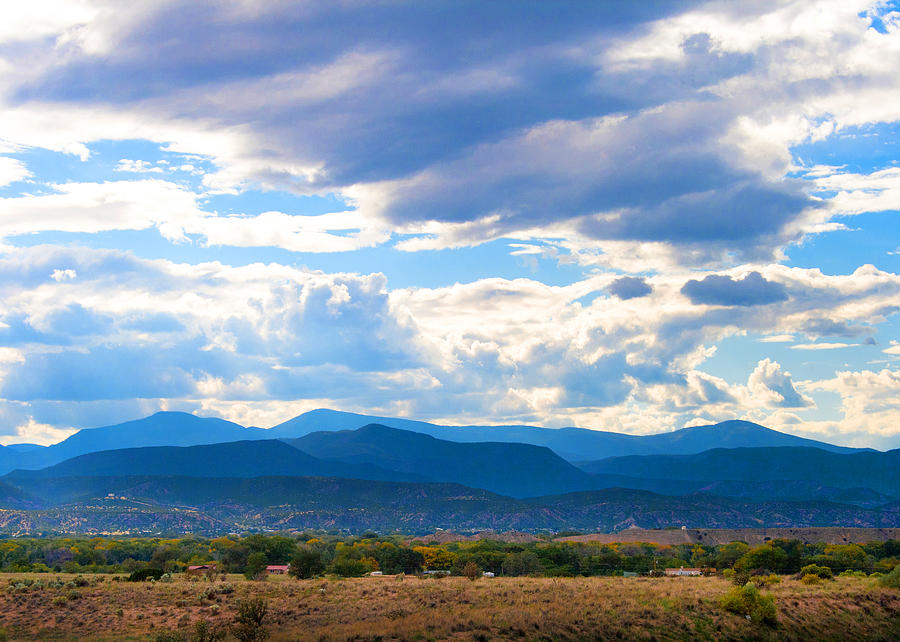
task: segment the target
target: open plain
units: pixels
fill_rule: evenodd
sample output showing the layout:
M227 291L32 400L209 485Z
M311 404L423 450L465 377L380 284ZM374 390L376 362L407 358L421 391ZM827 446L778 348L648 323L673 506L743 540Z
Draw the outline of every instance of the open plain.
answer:
M643 640L893 640L900 639L900 593L866 578L842 577L810 586L787 577L762 592L774 596L778 623L772 626L725 611L720 601L733 585L721 577L673 578L480 578L473 582L463 577L430 578L391 576L344 579L295 580L286 576L251 582L233 574L214 581L189 579L180 574L171 582L131 583L100 575L83 577L47 574L4 574L0 579L0 626L9 640L194 640L198 621L209 622L208 632L219 631L234 640L232 626L240 603L257 597L265 599L268 609L262 623L272 640L485 640L489 639L554 640L610 639ZM40 585L23 586L29 580L40 580Z

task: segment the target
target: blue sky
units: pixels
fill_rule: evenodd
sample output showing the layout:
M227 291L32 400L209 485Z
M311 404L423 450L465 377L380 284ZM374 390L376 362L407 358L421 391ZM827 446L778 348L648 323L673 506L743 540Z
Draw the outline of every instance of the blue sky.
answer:
M860 1L573 3L219 3L50 0L9 9L0 37L0 443L57 441L76 429L127 420L161 409L177 409L268 427L317 406L454 423L527 423L649 433L735 418L841 444L900 448L900 53L900 14L895 3Z

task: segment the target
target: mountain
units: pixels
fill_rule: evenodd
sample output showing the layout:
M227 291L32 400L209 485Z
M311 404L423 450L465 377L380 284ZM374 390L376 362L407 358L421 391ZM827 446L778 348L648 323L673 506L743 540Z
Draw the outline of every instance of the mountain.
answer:
M814 482L827 487L869 489L893 498L900 497L900 449L885 452L867 451L845 454L830 452L818 448L798 447L752 448L714 449L691 455L654 455L615 457L582 464L580 468L592 474L615 475L661 480L743 481L747 482L796 480Z
M271 475L344 477L360 479L419 480L417 476L387 470L371 465L324 461L277 440L257 440L184 447L162 446L112 450L84 454L40 470L16 470L2 478L9 483L24 479L90 477L142 475L150 476L227 477L241 478Z
M592 478L545 447L518 443L485 442L479 443L461 443L443 440L415 432L371 424L352 431L316 432L288 442L303 451L319 458L347 463L376 465L396 471L416 475L431 481L456 483L514 497L526 497L594 488Z
M39 450L46 448L46 446L36 444L24 443L17 443L6 446L9 452L14 452L18 453L29 452Z
M268 438L269 432L259 428L247 428L231 422L215 418L203 418L184 412L159 412L145 418L109 426L81 430L59 443L49 446L23 450L10 446L0 451L0 475L16 468L37 469L52 465L83 454L108 450L149 446L186 446Z
M571 427L555 429L525 426L443 426L405 419L368 416L325 409L320 409L305 413L270 429L271 438L296 438L317 431L352 430L373 423L429 435L441 439L465 443L489 441L493 442L522 443L548 447L568 461L587 461L616 456L660 454L691 454L714 448L796 446L814 447L833 452L848 453L860 450L807 439L779 432L751 422L732 420L713 425L690 427L670 432L641 436Z

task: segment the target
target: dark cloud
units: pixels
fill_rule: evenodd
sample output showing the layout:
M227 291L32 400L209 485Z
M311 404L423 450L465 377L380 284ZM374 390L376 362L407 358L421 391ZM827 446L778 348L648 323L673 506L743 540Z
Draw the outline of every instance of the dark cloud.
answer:
M783 284L766 280L759 272L751 272L741 279L737 280L730 276L710 275L701 280L689 280L681 289L681 293L688 297L693 304L702 304L732 306L748 306L763 305L787 300L788 295Z
M66 47L65 56L18 90L18 100L135 106L160 118L195 119L222 130L234 128L245 132L249 147L238 153L252 159L253 178L274 187L339 191L349 186L390 180L381 214L396 224L426 221L467 222L497 214L494 237L573 218L580 233L597 240L660 241L730 252L739 259L764 259L791 238L788 224L815 203L794 182L770 180L748 169L721 140L743 109L707 92L704 88L752 70L761 62L752 54L723 53L707 33L693 33L682 42L683 60L658 60L634 70L614 68L605 55L620 38L642 33L647 23L690 9L694 2L587 3L355 3L228 5L176 1L141 11L140 19L117 21L115 53L99 57ZM314 177L299 176L282 167L321 167ZM603 117L627 118L610 126Z
M624 300L646 296L652 292L652 287L648 284L644 278L626 276L617 279L611 283L608 287L609 292L620 299Z
M836 321L826 318L814 318L805 323L802 328L804 332L813 336L822 337L841 337L850 338L873 333L874 329L866 326L853 326L841 321Z

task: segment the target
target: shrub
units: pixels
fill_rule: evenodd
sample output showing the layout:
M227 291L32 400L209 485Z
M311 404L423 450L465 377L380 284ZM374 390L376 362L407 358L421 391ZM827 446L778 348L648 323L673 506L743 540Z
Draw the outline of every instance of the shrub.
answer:
M127 581L134 582L141 582L151 580L159 580L164 575L164 571L162 569L154 568L146 568L137 570L130 574Z
M238 604L238 612L235 623L232 627L232 634L241 642L252 642L264 640L270 635L263 624L267 611L267 604L263 598L254 598Z
M828 580L833 579L833 574L831 569L826 566L820 566L815 564L811 564L801 568L800 573L801 576L814 575L822 579Z
M777 625L777 614L774 597L769 595L762 595L754 584L748 583L741 587L734 587L725 595L720 598L720 604L726 611L745 616L749 616L753 620L772 626Z
M814 574L808 574L801 577L801 582L806 585L813 585L818 584L822 581L820 577Z
M741 570L736 570L734 574L731 578L732 583L736 586L742 587L751 581L751 576L749 572Z
M879 585L890 588L900 589L900 565L896 565L889 573L878 578Z
M220 627L215 627L208 620L202 619L195 624L192 634L190 638L191 642L216 642L225 638L227 631Z
M51 602L54 606L61 606L66 604L68 600L65 596L61 595L54 597Z
M839 574L839 577L854 577L865 578L869 576L863 571L855 570L845 570Z
M477 564L472 561L468 561L463 570L463 575L472 581L477 580L481 575L481 570Z

